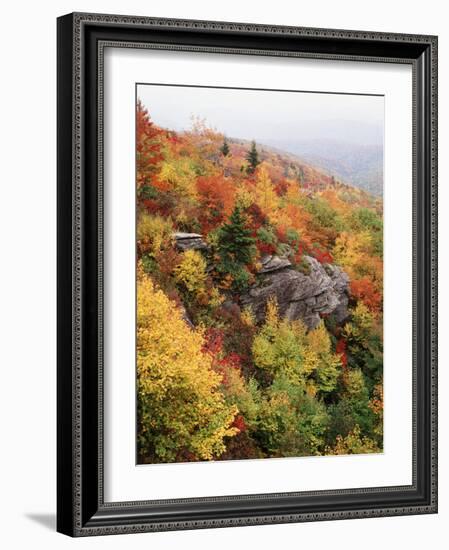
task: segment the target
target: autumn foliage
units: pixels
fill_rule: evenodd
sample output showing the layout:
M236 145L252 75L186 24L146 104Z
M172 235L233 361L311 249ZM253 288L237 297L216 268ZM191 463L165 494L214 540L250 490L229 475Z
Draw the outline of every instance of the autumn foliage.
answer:
M205 122L197 118L189 131L177 132L156 125L146 108L138 101L136 113L137 217L137 364L138 460L145 463L382 452L383 444L383 250L382 200L340 182L315 168L252 141L235 140L207 127ZM265 320L257 322L251 309L243 309L239 297L258 280L262 258L275 254L289 259L293 268L307 274L306 255L313 257L327 269L329 264L337 264L349 275L349 316L341 323L332 315L326 315L312 331L300 320L283 319L275 299L267 300ZM199 249L178 249L175 240L176 232L199 233L205 245Z
M153 461L171 461L176 459L180 451L187 448L197 459L209 459L225 450L224 438L234 435L238 430L233 425L237 413L237 407L227 404L218 389L222 379L221 375L212 368L212 356L203 352L204 338L201 330L191 331L182 318L180 311L165 295L162 291L155 288L151 280L140 273L137 307L138 396L139 442L141 454Z

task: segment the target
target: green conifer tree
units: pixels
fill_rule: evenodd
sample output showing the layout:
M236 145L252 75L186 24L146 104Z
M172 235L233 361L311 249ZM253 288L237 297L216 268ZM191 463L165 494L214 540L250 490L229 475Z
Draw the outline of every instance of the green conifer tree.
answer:
M250 174L253 174L255 170L260 163L259 155L257 150L255 141L253 140L251 144L251 147L247 154L246 158L248 162L247 172Z
M235 263L243 265L250 263L254 254L254 246L255 240L251 235L251 231L245 227L245 219L240 207L236 206L233 211L229 219L229 223L225 224L220 228L218 241L219 253L223 263L227 264L231 263Z
M225 136L222 147L221 146L220 150L223 155L224 156L228 156L230 153L230 149L227 141Z
M236 206L227 223L220 228L218 235L218 252L221 260L217 266L217 271L223 275L231 275L232 279L232 286L233 290L241 292L247 288L249 280L249 274L246 268L247 264L251 263L255 253L255 240L251 235L251 231L245 227L245 219L240 207Z

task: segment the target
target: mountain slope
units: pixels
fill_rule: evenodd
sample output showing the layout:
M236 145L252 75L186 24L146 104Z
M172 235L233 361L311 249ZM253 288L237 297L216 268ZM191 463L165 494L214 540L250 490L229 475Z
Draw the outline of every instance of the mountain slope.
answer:
M327 174L377 196L383 196L383 147L375 145L352 144L335 141L331 139L325 140L285 140L274 138L267 141L267 144L289 152L295 155L303 162L309 163L322 170Z

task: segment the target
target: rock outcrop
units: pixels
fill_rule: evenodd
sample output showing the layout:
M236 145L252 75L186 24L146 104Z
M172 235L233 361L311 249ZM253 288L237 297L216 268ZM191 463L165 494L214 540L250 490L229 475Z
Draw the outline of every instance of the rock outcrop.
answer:
M196 250L205 250L209 247L203 239L201 234L193 233L188 233L178 232L173 234L175 241L175 245L178 250L183 251L191 249Z
M320 323L320 314L335 314L337 322L341 323L348 315L347 307L348 303L348 292L349 276L337 266L328 264L324 266L311 257L305 255L306 269L302 272L292 268L288 259L273 256L263 262L259 275L259 282L255 285L245 294L241 296L241 302L243 306L250 306L257 320L262 321L265 315L267 301L271 296L277 299L280 314L291 320L302 319L309 329L315 328Z
M257 320L261 322L265 319L266 303L271 296L276 298L281 316L285 317L291 320L301 319L309 329L315 328L320 321L320 314L334 314L337 322L342 323L348 316L348 297L349 277L340 267L330 264L322 265L316 259L305 255L303 271L293 267L287 256L267 255L262 258L261 267L258 273L258 282L240 297L240 303L243 307L250 306ZM208 246L201 234L177 232L173 235L176 247L179 251L194 250L208 250ZM191 322L185 311L186 320L191 326Z
M259 274L268 273L273 271L277 271L286 267L290 267L292 262L286 257L282 257L275 255L267 255L262 258L261 262L263 267L259 270Z

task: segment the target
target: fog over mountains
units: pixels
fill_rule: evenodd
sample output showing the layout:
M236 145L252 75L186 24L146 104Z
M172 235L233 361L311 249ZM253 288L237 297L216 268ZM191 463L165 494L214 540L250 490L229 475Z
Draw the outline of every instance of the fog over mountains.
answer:
M337 179L378 196L383 196L383 146L376 144L360 144L344 142L330 139L295 140L290 137L287 140L266 138L263 142L270 146L293 154L306 163L314 166L332 175Z
M341 181L382 197L383 180L384 98L379 96L286 91L150 85L138 85L138 96L148 108L153 121L162 127L181 132L192 127L192 117L202 119L208 127L212 128L230 138L256 141L261 146L265 145L297 156L299 161L314 166Z

